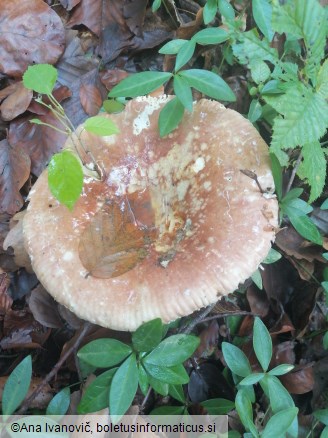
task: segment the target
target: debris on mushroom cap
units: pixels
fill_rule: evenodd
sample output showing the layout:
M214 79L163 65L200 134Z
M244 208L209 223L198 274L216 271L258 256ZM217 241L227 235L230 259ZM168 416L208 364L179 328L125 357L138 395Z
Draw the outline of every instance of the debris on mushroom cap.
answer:
M217 102L204 99L194 104L194 112L185 114L180 126L164 138L159 137L157 124L160 110L170 97L142 97L129 102L124 112L110 116L120 129L120 134L101 138L86 132L81 126L76 132L105 171L104 182L85 177L83 192L72 212L58 202L49 191L46 171L41 175L31 191L30 202L24 221L25 242L36 274L43 285L55 299L82 318L97 324L119 330L134 330L144 322L159 317L166 323L217 301L218 297L230 293L254 272L267 254L274 239L274 229L277 225L277 202L273 193L274 187L269 163L268 148L252 124L235 111L227 109ZM255 173L261 186L266 193L262 193L254 180L240 169ZM70 138L65 147L72 148Z

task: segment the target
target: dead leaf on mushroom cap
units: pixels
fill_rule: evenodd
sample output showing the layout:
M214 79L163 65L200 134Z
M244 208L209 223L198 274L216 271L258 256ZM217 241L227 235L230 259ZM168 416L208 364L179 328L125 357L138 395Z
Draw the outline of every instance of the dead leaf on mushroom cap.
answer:
M30 196L30 203L24 221L25 244L32 259L33 268L42 284L54 298L79 316L94 323L120 330L134 330L143 322L159 317L165 322L176 319L217 301L218 296L232 292L253 273L269 251L277 222L277 201L270 193L264 196L252 179L241 173L240 169L248 169L257 174L260 183L264 190L273 190L273 184L267 146L253 126L239 114L225 108L220 103L204 99L195 103L193 112L185 114L180 126L164 138L159 138L158 127L159 112L171 97L161 95L154 97L141 97L129 102L124 112L110 116L120 130L119 134L101 138L86 132L82 126L75 131L104 170L104 181L85 178L83 192L72 212L55 200L49 191L46 171L39 177ZM101 267L101 274L114 275L116 262L123 265L116 271L122 274L114 277L98 278L89 271L96 272L97 266L92 264L91 257L95 253L100 264L107 258L110 263ZM115 244L114 230L121 238ZM71 148L71 138L64 147Z

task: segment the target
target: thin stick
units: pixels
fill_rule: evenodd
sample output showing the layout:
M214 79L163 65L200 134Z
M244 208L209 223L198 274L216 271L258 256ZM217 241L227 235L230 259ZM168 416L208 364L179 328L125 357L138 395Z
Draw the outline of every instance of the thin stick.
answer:
M202 322L203 322L204 318L212 311L216 304L216 303L213 304L207 307L202 311L189 323L183 326L179 329L178 333L188 334L192 332L196 325Z
M293 168L291 176L286 189L286 194L289 192L293 183L299 166L303 157L301 151L300 153L295 164L294 168Z
M79 346L88 331L92 325L91 323L87 322L84 325L82 330L78 337L74 343L63 355L53 368L43 380L23 403L17 413L18 414L24 414L27 410L32 401L36 398L46 384L48 384L51 379L56 375L64 363L68 358Z
M252 317L260 316L259 314L251 313L253 312L241 311L233 311L235 312L220 313L210 317L206 318L199 322L208 322L213 320L227 317L232 316L254 316Z

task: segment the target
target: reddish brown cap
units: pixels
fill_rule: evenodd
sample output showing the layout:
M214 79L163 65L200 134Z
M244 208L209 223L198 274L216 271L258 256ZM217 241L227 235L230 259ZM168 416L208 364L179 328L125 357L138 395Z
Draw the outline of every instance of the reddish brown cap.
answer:
M204 99L196 103L192 114L186 113L180 126L163 139L159 137L157 125L160 110L170 97L140 97L130 102L123 113L111 116L120 129L120 134L101 138L88 133L79 127L77 133L105 171L104 182L85 176L83 194L71 212L50 194L45 171L31 190L30 203L24 221L25 242L36 274L43 285L55 299L82 318L103 326L119 330L134 330L144 322L158 317L168 322L215 302L221 296L233 291L256 270L269 251L277 222L278 208L276 199L272 194L274 188L269 162L267 146L251 123L236 112L225 108L217 102ZM255 172L261 186L267 193L261 193L255 181L239 170ZM66 147L71 148L71 140L67 140Z

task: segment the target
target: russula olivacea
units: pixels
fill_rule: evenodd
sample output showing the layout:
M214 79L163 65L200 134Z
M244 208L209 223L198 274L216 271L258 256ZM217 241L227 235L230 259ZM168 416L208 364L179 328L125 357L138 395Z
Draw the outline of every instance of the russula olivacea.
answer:
M193 112L185 114L180 126L164 138L160 138L158 131L159 112L170 97L164 95L156 97L141 97L130 101L122 113L110 116L120 130L119 134L106 137L98 137L83 130L83 125L77 129L76 134L91 152L104 171L102 181L85 176L82 195L72 211L59 203L49 192L46 171L39 177L30 194L30 203L24 219L24 235L26 248L31 258L33 268L40 281L54 298L82 318L103 326L126 331L133 331L144 322L159 317L166 323L217 301L219 297L233 291L255 271L269 252L277 224L278 206L273 192L274 185L269 163L268 147L251 123L235 111L227 109L218 102L203 99L194 104ZM72 148L72 140L68 138L65 147ZM256 175L262 191L250 175Z

